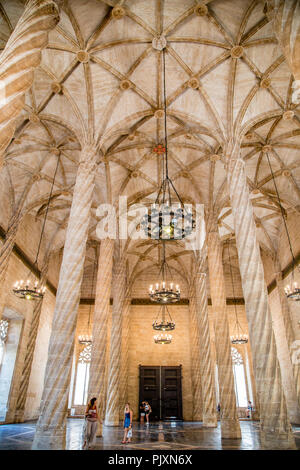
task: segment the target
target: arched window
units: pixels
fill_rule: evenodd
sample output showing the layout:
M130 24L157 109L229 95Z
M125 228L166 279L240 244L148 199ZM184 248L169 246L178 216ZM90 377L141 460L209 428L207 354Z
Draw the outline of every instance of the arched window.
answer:
M87 402L87 398L89 378L89 372L91 357L91 351L92 345L87 345L81 352L79 356L77 367L76 381L74 401L74 405L85 405Z
M241 355L236 348L232 347L231 350L232 359L235 385L236 397L237 407L247 407L248 403L247 391L245 375L244 364L243 359Z
M8 330L9 322L6 320L2 320L4 319L0 320L0 367L1 367L5 349L5 343L7 339L8 334Z

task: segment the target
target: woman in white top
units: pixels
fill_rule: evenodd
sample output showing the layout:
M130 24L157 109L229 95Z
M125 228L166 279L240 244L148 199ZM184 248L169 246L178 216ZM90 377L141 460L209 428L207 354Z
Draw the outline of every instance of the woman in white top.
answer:
M151 407L148 402L145 402L145 407L144 405L146 418L147 423L145 424L149 425L149 416L152 411Z

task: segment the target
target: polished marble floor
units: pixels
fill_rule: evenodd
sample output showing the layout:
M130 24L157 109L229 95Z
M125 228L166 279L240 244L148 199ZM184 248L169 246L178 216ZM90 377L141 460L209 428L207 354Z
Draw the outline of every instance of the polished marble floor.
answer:
M137 450L175 450L196 449L218 450L227 449L256 450L260 449L260 444L258 428L258 423L250 421L241 421L242 440L221 440L220 423L216 429L203 429L201 423L191 422L151 423L149 427L135 423L133 429L133 438L131 444L122 445L123 430L121 426L117 428L105 427L103 438L97 438L95 450L107 449L112 450L124 449ZM30 450L35 430L35 422L31 422L23 424L0 425L0 450ZM80 450L82 447L82 433L83 419L68 419L67 428L67 449L72 450ZM300 427L293 427L297 447L300 451Z

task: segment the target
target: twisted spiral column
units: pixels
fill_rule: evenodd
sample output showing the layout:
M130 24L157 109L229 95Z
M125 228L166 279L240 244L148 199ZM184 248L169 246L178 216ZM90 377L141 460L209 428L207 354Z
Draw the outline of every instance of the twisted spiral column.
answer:
M202 387L203 426L208 427L216 427L217 425L216 403L215 396L215 386L214 369L211 354L211 347L207 303L207 296L206 273L203 271L206 271L206 256L202 256L200 262L195 280L196 304L199 334L200 346L200 368Z
M232 362L231 353L231 347L228 322L226 310L226 302L225 283L223 270L222 249L217 226L215 223L208 234L207 240L208 256L208 262L210 286L210 290L214 315L214 325L215 335L216 355L218 368L219 388L221 412L221 428L222 438L240 438L241 434L236 407L236 400Z
M15 414L15 422L24 422L24 414L27 395L31 371L35 348L37 335L38 331L40 318L43 302L43 297L42 299L37 300L34 306L26 352L22 373L18 394L16 407ZM41 284L44 285L46 280L47 270L48 272L49 259L46 260L42 269L41 278Z
M57 4L52 0L29 0L26 4L24 11L13 32L8 40L4 50L0 56L0 82L1 86L0 109L0 167L2 166L3 160L3 154L11 139L15 130L15 121L24 106L25 100L25 93L31 87L34 77L34 70L40 65L41 59L41 51L47 46L48 40L48 33L56 26L59 21L59 12Z
M104 420L105 406L105 394L106 390L105 385L106 354L107 348L107 326L110 309L111 286L112 280L114 240L108 239L101 240L98 267L96 292L93 322L93 339L91 357L89 386L88 391L88 398L97 397L99 415L102 421ZM102 436L102 423L98 425L97 436Z
M295 334L292 326L292 322L288 302L284 290L284 285L283 281L282 272L277 262L276 264L276 271L275 275L281 308L282 317L284 322L286 338L289 350L290 356L294 355L293 354L292 346L295 340ZM291 366L293 371L293 375L295 386L297 398L298 406L298 421L299 419L300 395L300 364L294 364L291 357Z
M294 104L300 104L300 4L299 0L268 0L267 4L268 8L267 14L270 20L273 20L273 27L275 35L282 49L294 77L292 100Z
M193 421L202 421L203 417L202 404L202 393L201 374L200 363L201 359L200 354L200 337L198 321L197 315L198 315L196 304L196 295L194 282L190 289L190 304L189 308L190 314L190 326L191 348L192 377L193 399Z
M228 174L228 185L233 215L240 270L251 344L253 356L253 363L257 392L260 408L260 425L262 446L268 448L293 448L295 444L287 414L286 402L284 397L274 335L272 327L272 321L268 304L268 296L264 278L264 274L256 232L254 217L245 173L244 162L238 158L239 152L239 147L236 143L233 149Z
M52 329L49 345L43 392L40 409L40 413L32 448L37 449L65 449L66 422L69 390L71 374L78 306L80 298L80 289L82 280L91 207L93 195L96 163L96 151L93 146L87 145L81 150L81 159L77 173L67 231L56 299Z
M17 232L21 218L19 213L13 216L10 222L9 227L6 233L5 241L4 242L0 249L0 284L3 286L5 283L5 279L10 259L15 242ZM11 286L8 286L8 289L1 289L0 296L0 319L1 319L9 289L11 289Z
M110 426L119 426L120 384L120 377L121 361L122 326L122 312L126 289L126 266L124 260L122 259L117 262L113 278L113 306L111 332L110 347L109 373L108 382L106 408L105 425Z
M129 328L130 314L131 298L127 295L126 295L123 308L122 317L122 345L121 360L122 368L121 366L120 387L120 420L122 420L124 416L124 405L128 400L128 383L129 361Z

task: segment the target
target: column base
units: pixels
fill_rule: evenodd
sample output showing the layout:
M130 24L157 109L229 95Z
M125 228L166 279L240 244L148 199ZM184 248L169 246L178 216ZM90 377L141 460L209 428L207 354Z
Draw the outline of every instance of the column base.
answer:
M14 419L15 423L23 423L24 421L24 410L16 410Z
M241 438L241 434L240 425L238 419L227 419L221 418L221 438L224 439L239 439Z
M217 418L212 416L204 416L203 419L203 425L201 426L208 428L213 428L217 427Z
M203 421L203 415L201 414L196 414L194 415L193 416L193 421L198 421L196 422L200 421Z
M120 426L119 425L120 422L119 419L111 419L107 418L109 419L105 419L105 426L114 427Z
M282 433L274 431L264 430L260 430L260 438L262 449L267 450L297 450L294 437L292 432L288 432Z
M35 434L34 439L32 446L32 450L66 450L66 432L65 428L61 429L53 428L46 431L41 429L41 430L37 429Z
M98 422L97 430L96 433L96 437L102 437L103 435L103 425Z

